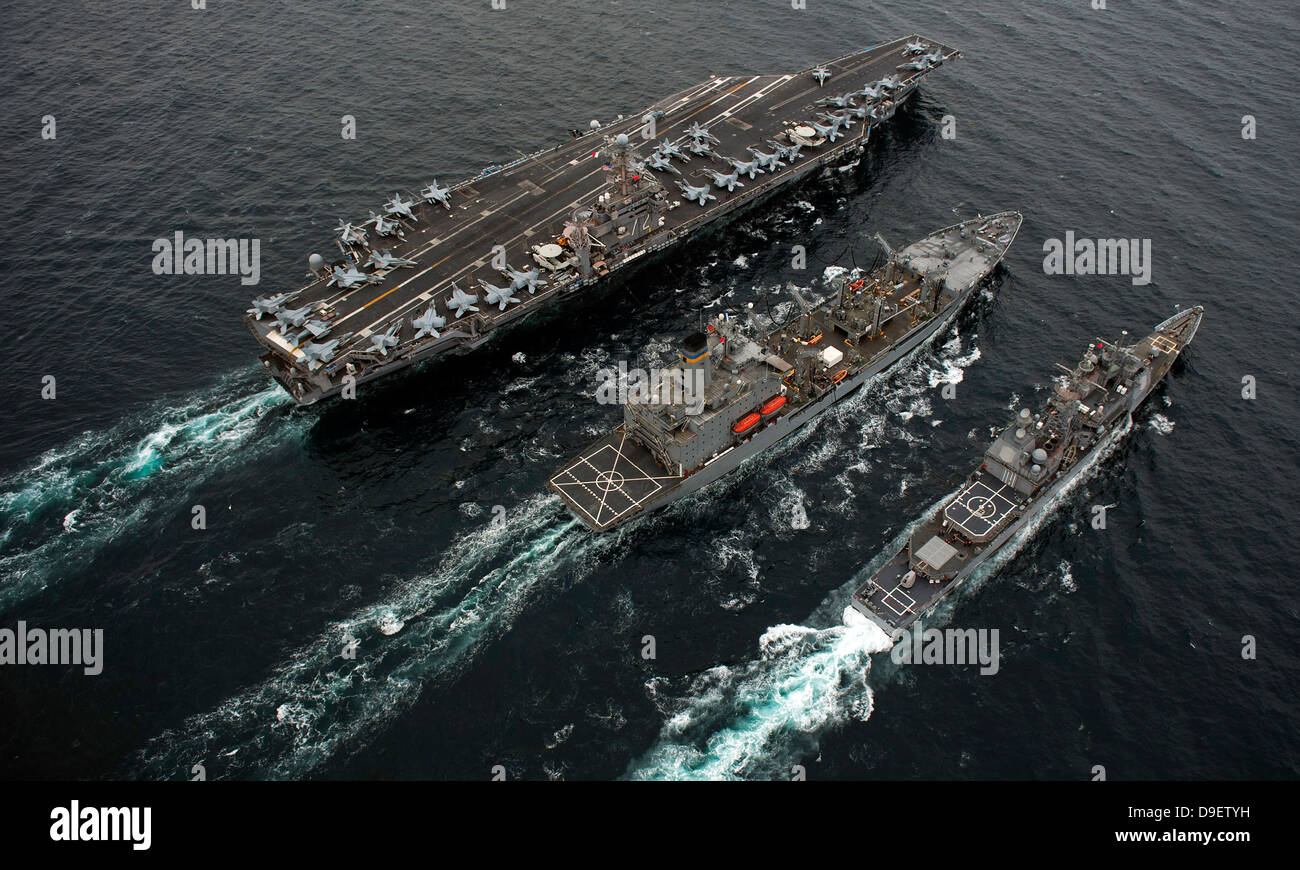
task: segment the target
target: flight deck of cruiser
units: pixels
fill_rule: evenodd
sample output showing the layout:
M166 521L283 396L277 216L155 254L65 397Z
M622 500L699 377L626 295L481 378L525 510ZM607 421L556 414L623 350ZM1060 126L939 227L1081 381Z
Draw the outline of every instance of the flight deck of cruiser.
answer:
M263 365L297 402L307 404L428 357L476 348L496 329L597 282L614 271L693 233L708 223L813 170L862 150L873 125L889 119L928 73L961 53L932 41L910 36L843 56L824 65L789 75L715 76L623 120L572 135L570 140L454 185L440 186L436 179L419 192L397 193L365 219L339 222L334 262L312 255L313 282L294 292L255 300L244 321L264 350Z

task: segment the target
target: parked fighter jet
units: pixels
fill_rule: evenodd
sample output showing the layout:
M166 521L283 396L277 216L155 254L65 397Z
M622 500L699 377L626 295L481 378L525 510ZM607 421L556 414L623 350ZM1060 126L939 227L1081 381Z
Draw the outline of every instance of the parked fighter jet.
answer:
M875 101L879 99L883 96L883 86L866 85L864 88L857 92L857 95L869 101Z
M336 230L339 239L344 245L353 244L364 244L367 238L364 230L340 219L339 224Z
M384 204L386 212L389 216L399 215L410 218L414 218L411 208L415 203L412 201L405 201L401 199L400 192Z
M530 295L534 294L538 286L545 286L549 283L540 277L540 271L536 268L522 272L513 270L508 267L506 271L511 280L511 289L516 290L527 288Z
M819 116L833 125L838 128L848 129L856 123L850 115L846 113L824 113L819 113Z
M337 266L333 269L333 276L326 286L338 286L344 289L349 289L356 286L368 283L380 283L383 279L376 275L363 273L358 270L354 264L348 264L347 270Z
M919 54L926 51L929 47L924 41L919 38L914 41L907 43L904 50L905 55Z
M683 153L678 145L666 139L655 144L654 152L659 154L667 158L679 158L685 162L689 162L690 158Z
M833 142L841 135L838 125L820 125L815 122L810 122L810 126L820 135Z
M760 167L770 172L775 172L778 167L783 167L786 165L780 158L780 154L767 154L754 147L750 146L747 150L754 155L755 160Z
M781 159L792 163L801 156L801 150L802 146L798 144L784 144L769 139L769 143L776 149L777 154Z
M401 325L400 320L391 325L387 332L380 334L371 335L371 345L367 350L379 353L382 356L386 356L389 348L396 346L399 342L396 334Z
M479 309L473 304L478 301L478 297L464 292L457 286L453 283L452 295L447 299L447 306L449 310L455 310L457 319L461 318L467 311L479 312Z
M306 360L309 370L314 371L322 364L330 362L333 358L338 345L348 336L344 336L324 343L308 342L299 347Z
M839 108L844 108L853 105L852 98L856 94L850 93L846 93L835 96L825 98L819 102L828 105L832 105Z
M901 79L895 74L878 81L876 84L880 86L882 89L892 91L901 86Z
M295 328L302 327L307 319L312 309L312 305L309 304L298 309L286 309L278 312L274 315L279 324L281 334L286 334L289 327Z
M397 235L404 238L404 233L400 225L396 219L392 220L386 220L383 216L377 215L373 211L369 211L370 217L366 223L373 223L379 235Z
M817 80L819 86L823 85L826 79L832 76L830 72L826 67L817 67L811 71L811 75Z
M752 179L762 170L758 160L756 159L746 162L740 161L734 158L727 158L728 162L732 165L737 174L745 174Z
M498 305L503 312L510 303L518 303L522 300L512 295L514 289L495 286L479 278L479 282L485 293L485 300L488 305Z
M736 188L745 186L738 180L739 174L737 170L727 174L711 170L705 170L711 177L716 187L721 188L725 187L730 192Z
M294 293L286 293L270 297L255 299L251 301L252 307L247 310L248 314L260 321L262 314L274 314L281 308L282 304L294 295Z
M684 182L679 181L678 184L683 193L684 197L689 201L697 201L701 206L705 206L708 200L716 200L716 196L710 193L707 186L696 187Z
M419 264L416 261L393 256L389 250L382 251L372 251L368 263L377 270L398 267L413 267Z
M694 154L714 157L718 157L709 144L705 142L696 140L692 140L687 146L687 150Z
M662 171L668 171L680 175L680 171L675 168L667 157L657 152L650 155L646 160L645 165L652 169Z
M709 141L718 144L719 140L711 134L707 128L701 126L697 121L685 132L689 137L697 141Z
M435 303L431 303L424 314L411 320L416 330L413 338L418 339L428 336L436 339L440 336L438 330L446 324L446 318L438 315Z
M439 187L436 179L420 193L426 203L438 203L444 206L448 211L452 210L449 194L451 192L449 187Z

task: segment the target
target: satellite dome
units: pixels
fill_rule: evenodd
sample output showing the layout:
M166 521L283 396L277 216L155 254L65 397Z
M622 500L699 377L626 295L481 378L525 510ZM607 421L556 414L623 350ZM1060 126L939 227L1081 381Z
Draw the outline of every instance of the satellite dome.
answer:
M1037 448L1032 452L1032 457L1035 463L1041 463L1045 462L1047 455L1046 451L1042 448Z
M308 260L310 270L318 272L323 268L325 264L324 258L319 253L311 253Z
M628 135L620 133L616 138L616 144L620 146L625 146L629 143Z
M600 122L594 118L589 125L590 129L594 130L600 128Z

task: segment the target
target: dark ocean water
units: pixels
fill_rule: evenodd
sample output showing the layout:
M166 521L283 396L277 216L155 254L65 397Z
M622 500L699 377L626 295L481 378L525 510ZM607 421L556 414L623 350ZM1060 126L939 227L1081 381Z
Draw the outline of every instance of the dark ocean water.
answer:
M486 0L240 5L211 0L202 13L181 2L7 6L3 186L4 436L0 444L0 625L104 628L105 672L0 668L0 776L186 778L196 762L213 778L486 778L500 764L512 779L785 775L798 763L814 778L1086 778L1101 764L1111 779L1296 777L1300 764L1295 718L1300 672L1292 547L1296 522L1296 134L1294 86L1300 15L1292 4L1015 2L972 4L757 0L702 2L515 0L498 12ZM914 31L963 48L853 168L824 174L561 318L511 332L475 356L424 367L365 390L361 399L296 411L262 375L240 317L251 293L231 278L153 276L150 241L175 233L262 239L262 293L293 287L339 217L362 215L394 190L464 177L715 74L786 71ZM619 360L662 360L702 305L741 307L791 280L820 292L824 263L870 259L872 232L903 243L957 219L1010 207L1027 222L997 279L950 330L863 396L717 486L609 536L588 536L543 488L549 473L616 420L591 398L596 370ZM1019 546L940 614L952 625L1000 629L1003 662L993 678L966 668L899 668L837 622L850 589L925 510L952 491L1014 408L1040 402L1055 361L1072 362L1090 337L1144 329L1191 303L1207 306L1198 340L1116 449ZM1065 234L1152 239L1155 280L1044 275L1042 241ZM816 269L792 274L786 251L805 243ZM1089 527L1090 505L1111 505L1105 531ZM339 139L341 114L358 117L358 140ZM189 527L194 504L208 509L207 531ZM45 114L57 116L57 140L39 138ZM1242 140L1242 115L1257 117L1258 139ZM39 398L45 374L57 377L58 399ZM942 115L957 117L957 139L939 136ZM1241 659L1245 634L1257 638L1258 660ZM1258 399L1241 399L1242 376L1257 379ZM656 638L657 659L641 658L643 636Z

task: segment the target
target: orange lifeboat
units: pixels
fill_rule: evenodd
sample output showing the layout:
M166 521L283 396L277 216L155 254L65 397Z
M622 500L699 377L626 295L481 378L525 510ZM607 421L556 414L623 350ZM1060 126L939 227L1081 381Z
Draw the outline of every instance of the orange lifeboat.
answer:
M733 432L736 434L742 434L755 426L760 420L760 414L756 412L751 412L742 418L733 425Z
M766 417L775 413L786 404L786 397L783 395L779 395L770 399L761 406L759 410L762 416Z
M837 384L844 380L847 374L847 369L842 369L837 371L832 378L832 383Z

